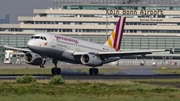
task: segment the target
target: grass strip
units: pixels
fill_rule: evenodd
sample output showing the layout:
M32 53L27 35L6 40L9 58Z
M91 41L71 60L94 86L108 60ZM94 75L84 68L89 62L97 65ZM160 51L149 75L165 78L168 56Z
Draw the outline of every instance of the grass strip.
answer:
M0 81L0 101L10 101L22 99L24 99L20 101L34 101L34 99L38 100L39 101L43 100L44 101L50 101L47 99L51 99L54 101L62 101L66 100L71 101L85 101L83 100L90 101L119 101L119 99L123 100L124 101L145 101L143 100L152 101L163 101L174 100L174 101L179 99L180 89L176 87L170 86L164 86L154 85L153 82L157 82L159 81L157 80L107 80L86 81L76 80L68 80L63 84L58 85L52 84L50 84L48 80L37 80L39 81L35 83L23 84L16 83L15 81ZM170 84L174 84L175 80L169 80L168 83ZM166 83L165 80L160 80L159 82ZM176 80L179 82L180 80Z

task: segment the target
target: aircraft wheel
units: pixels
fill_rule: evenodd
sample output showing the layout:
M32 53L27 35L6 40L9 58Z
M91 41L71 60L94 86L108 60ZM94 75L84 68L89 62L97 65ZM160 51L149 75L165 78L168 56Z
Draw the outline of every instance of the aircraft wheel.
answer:
M40 64L40 68L42 68L42 64Z
M40 68L45 68L46 65L44 64L40 64Z
M42 63L41 68L45 68L45 64L43 64Z
M93 75L93 68L90 68L89 70L89 74L92 75Z
M60 75L61 73L61 69L59 68L56 69L57 75Z
M51 72L54 76L56 74L56 70L57 69L53 68L52 67Z
M45 64L41 66L44 68L47 66Z
M98 75L98 71L99 72L97 68L94 68L94 75Z

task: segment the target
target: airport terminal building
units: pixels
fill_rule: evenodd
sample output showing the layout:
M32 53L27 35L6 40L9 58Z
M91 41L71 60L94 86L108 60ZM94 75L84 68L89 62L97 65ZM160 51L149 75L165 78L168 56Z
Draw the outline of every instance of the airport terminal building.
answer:
M123 42L121 49L126 51L127 50L135 50L156 49L175 48L180 47L180 1L178 0L52 0L49 6L45 9L34 9L34 13L37 16L19 16L18 18L19 24L0 24L0 45L2 46L6 44L17 47L26 47L26 43L33 34L40 32L44 32L60 34L82 39L92 41L99 43L104 43L107 38L106 34L109 35L114 27L120 15L121 16L125 16L127 17L125 26ZM2 53L2 48L1 46L0 51Z

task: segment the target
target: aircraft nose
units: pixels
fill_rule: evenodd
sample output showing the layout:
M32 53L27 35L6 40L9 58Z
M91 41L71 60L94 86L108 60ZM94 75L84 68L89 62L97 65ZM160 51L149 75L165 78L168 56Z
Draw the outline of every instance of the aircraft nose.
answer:
M34 45L36 45L33 40L29 40L27 44L27 46L30 50Z

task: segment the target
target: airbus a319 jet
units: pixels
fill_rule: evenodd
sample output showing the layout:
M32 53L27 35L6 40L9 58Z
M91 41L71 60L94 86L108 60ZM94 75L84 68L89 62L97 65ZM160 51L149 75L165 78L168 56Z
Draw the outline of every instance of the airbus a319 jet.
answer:
M32 65L40 65L40 67L44 67L45 65L45 57L49 57L52 58L52 62L56 66L51 69L51 73L54 75L57 74L57 75L61 74L61 69L57 67L57 65L58 61L59 61L76 64L81 64L92 67L92 68L89 69L89 74L92 75L97 75L99 71L96 67L101 66L104 64L119 60L122 56L137 55L152 54L152 52L161 52L166 51L166 49L158 50L150 50L130 51L124 51L124 52L120 50L124 30L125 20L126 22L126 17L121 16L118 21L115 27L112 31L111 35L108 39L104 44L100 44L92 42L82 40L69 37L61 35L50 33L40 33L33 35L27 44L28 49L24 49L13 47L6 45L3 47L14 50L18 50L24 52L25 54L24 59L25 57L25 62Z

